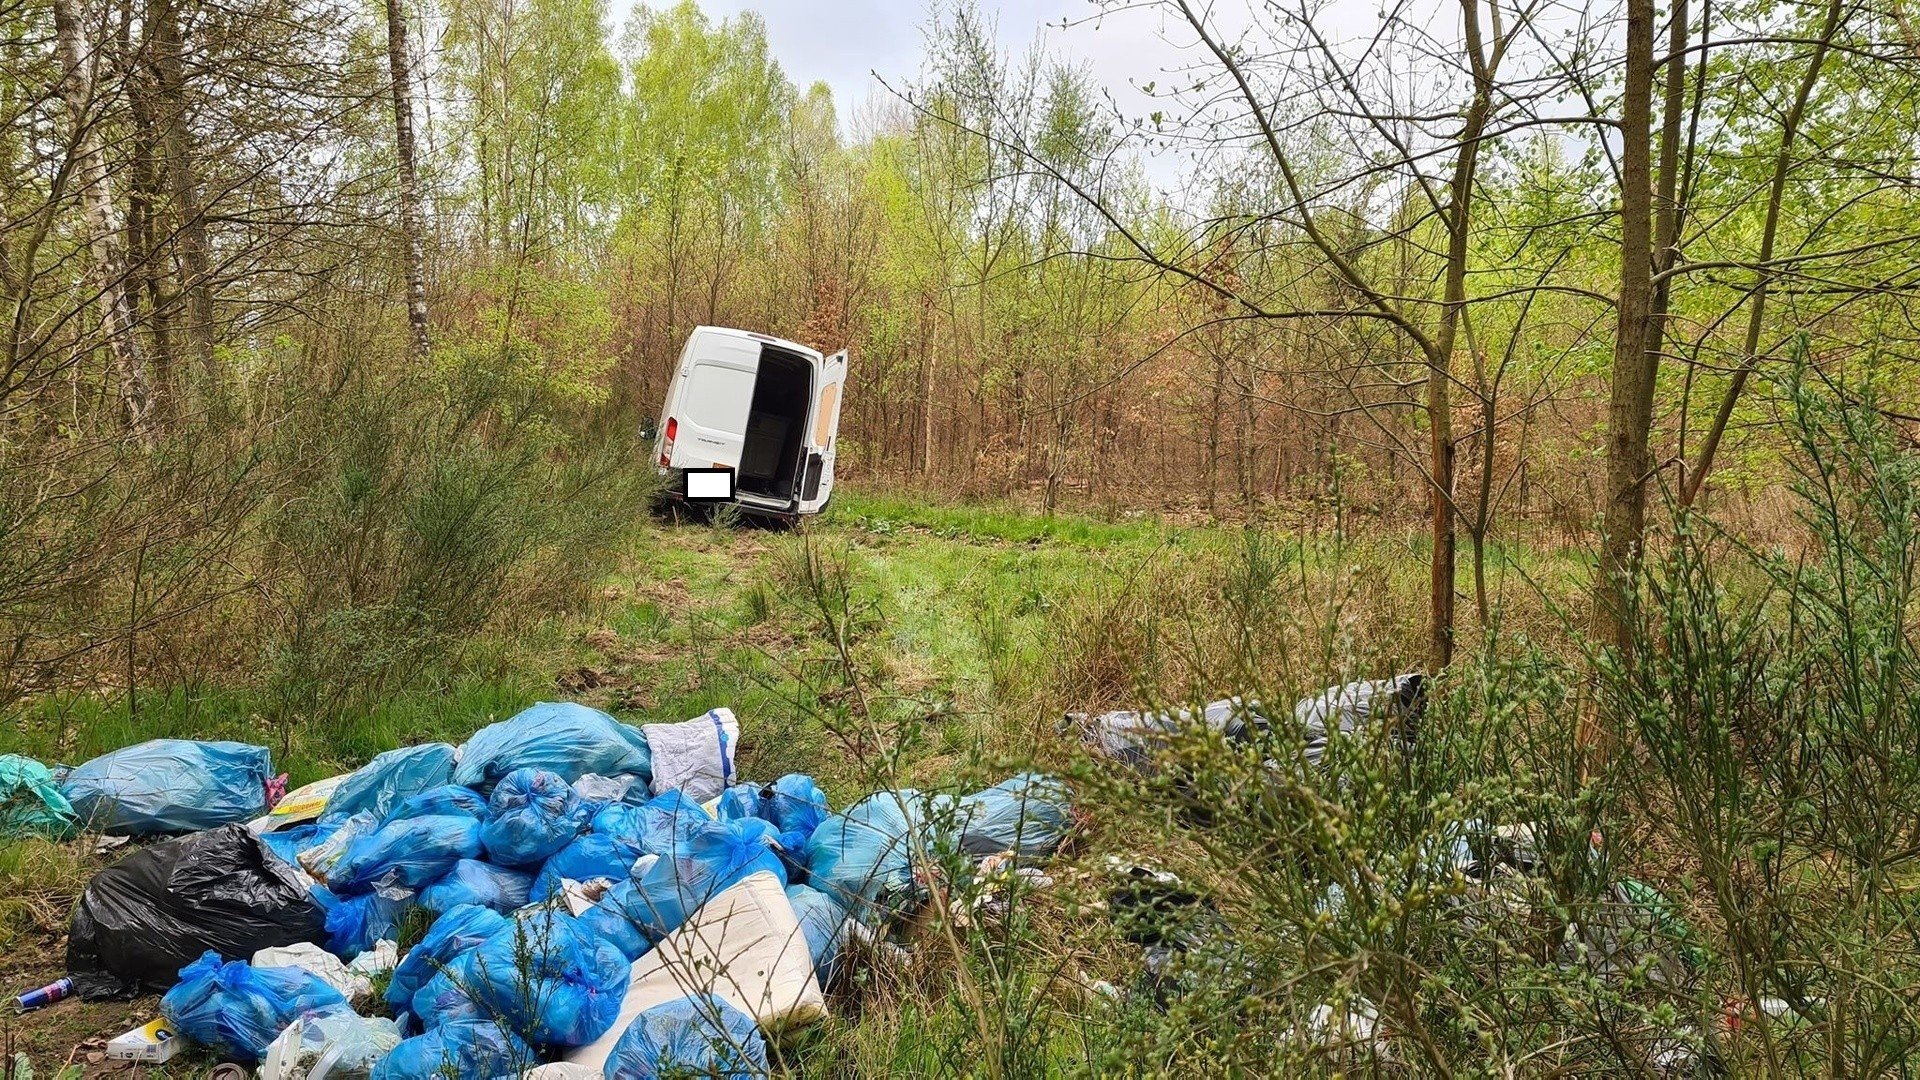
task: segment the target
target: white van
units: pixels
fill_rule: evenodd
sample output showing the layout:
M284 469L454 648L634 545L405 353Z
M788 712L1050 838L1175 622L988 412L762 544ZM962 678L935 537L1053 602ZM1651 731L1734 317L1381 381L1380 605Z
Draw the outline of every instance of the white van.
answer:
M718 468L733 471L733 502L746 511L790 521L823 510L831 495L842 390L848 369L845 350L829 357L798 343L739 329L701 325L693 331L682 351L658 421L655 456L659 470L670 478L668 497L686 498L685 471Z

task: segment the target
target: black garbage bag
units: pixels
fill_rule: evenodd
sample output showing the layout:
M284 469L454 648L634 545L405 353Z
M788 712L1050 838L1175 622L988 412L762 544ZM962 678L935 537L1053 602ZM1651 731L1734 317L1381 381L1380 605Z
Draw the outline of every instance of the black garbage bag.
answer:
M301 872L272 855L244 825L234 824L155 844L94 875L75 908L69 934L66 968L81 996L89 999L164 991L176 983L179 970L210 949L229 959L246 960L263 948L326 940L325 915Z

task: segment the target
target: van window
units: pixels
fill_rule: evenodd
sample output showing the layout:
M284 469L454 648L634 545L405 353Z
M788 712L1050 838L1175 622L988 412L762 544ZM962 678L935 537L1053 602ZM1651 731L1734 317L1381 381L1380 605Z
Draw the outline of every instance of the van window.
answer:
M688 422L709 429L739 435L743 433L756 377L753 372L707 363L696 363L690 373L682 406Z
M825 448L832 435L841 383L832 383L823 388L816 411L816 424L813 441L813 446Z

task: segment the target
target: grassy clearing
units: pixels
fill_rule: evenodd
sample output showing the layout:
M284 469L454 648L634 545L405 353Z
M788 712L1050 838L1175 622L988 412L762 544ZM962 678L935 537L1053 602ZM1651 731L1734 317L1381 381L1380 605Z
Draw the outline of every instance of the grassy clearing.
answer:
M841 805L885 784L956 789L992 781L1030 763L1071 770L1073 752L1055 726L1062 712L1150 701L1201 700L1251 688L1281 698L1343 673L1378 674L1413 665L1424 640L1408 599L1425 589L1418 537L1384 532L1362 539L1183 525L1150 518L1037 517L1010 507L944 506L845 492L826 516L795 533L695 524L641 526L615 569L573 615L481 640L374 703L322 720L264 723L274 706L258 686L180 688L109 697L54 694L8 718L10 749L65 763L150 737L237 738L269 744L296 785L353 768L383 749L437 739L454 741L537 700L567 697L595 704L632 723L679 720L718 705L732 706L745 725L739 772L749 778L811 772ZM864 989L865 1005L793 1051L809 1075L932 1067L981 1038L978 1016L943 1005L970 957L950 957L927 972L876 971ZM0 844L0 895L22 897L0 905L0 941L46 948L44 960L12 974L26 986L58 974L58 941L68 903L96 862L47 845ZM1585 579L1579 553L1511 545L1498 553L1502 625L1544 627L1554 619L1529 581L1575 591ZM1080 983L1100 972L1102 947L1071 932L1071 889L1034 910L1055 923L1035 941ZM1040 1057L1085 1061L1092 1050L1073 1026L1039 1025ZM1031 1009L1087 1009L1085 998L1042 980L1015 995ZM1157 846L1117 825L1095 821L1086 849L1136 851ZM72 1029L27 1017L17 1027L34 1047L62 1051ZM830 644L843 631L850 647L843 653ZM822 596L841 605L823 615Z

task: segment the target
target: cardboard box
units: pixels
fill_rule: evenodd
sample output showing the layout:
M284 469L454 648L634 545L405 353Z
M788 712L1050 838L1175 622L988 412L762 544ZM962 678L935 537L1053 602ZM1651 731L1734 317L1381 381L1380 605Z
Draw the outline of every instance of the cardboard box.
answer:
M165 1062L174 1056L183 1048L185 1040L178 1037L166 1020L156 1019L147 1024L116 1037L107 1043L106 1054L109 1059L154 1063Z

